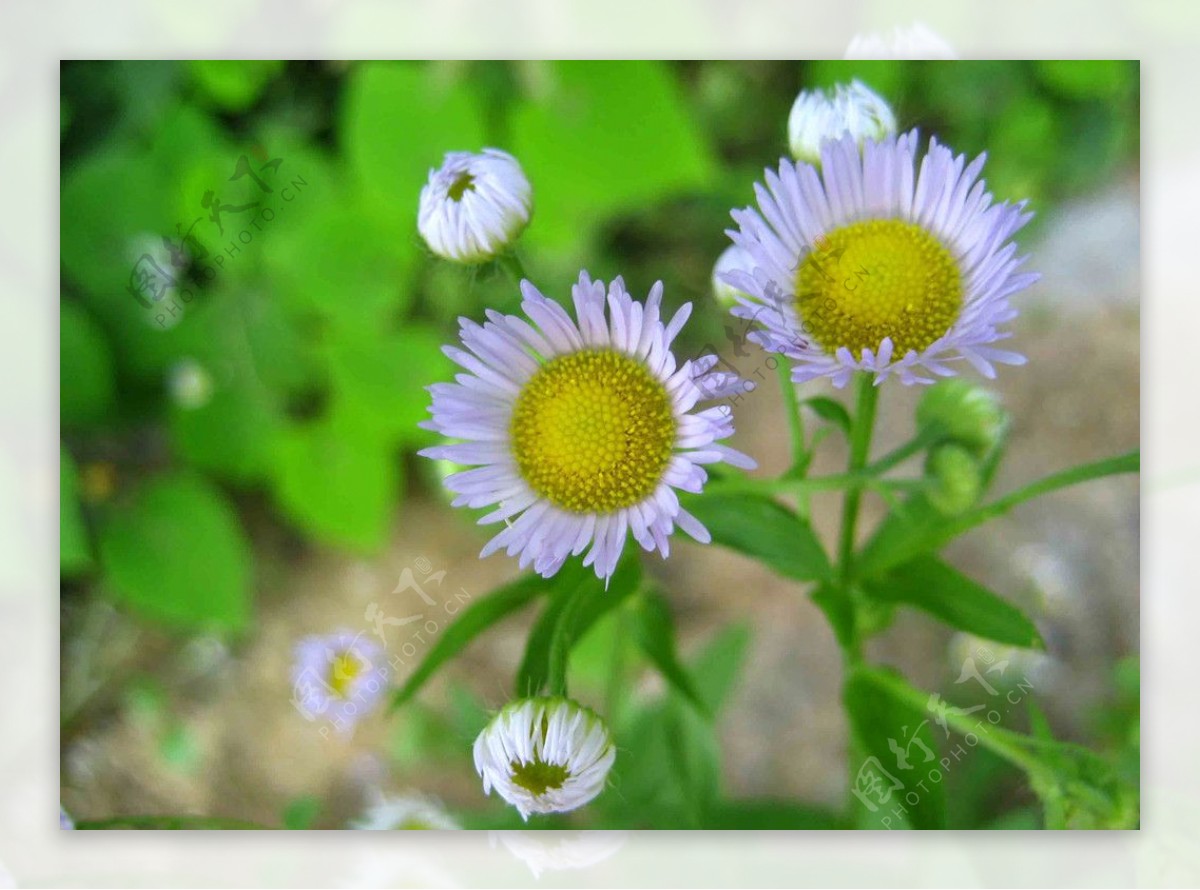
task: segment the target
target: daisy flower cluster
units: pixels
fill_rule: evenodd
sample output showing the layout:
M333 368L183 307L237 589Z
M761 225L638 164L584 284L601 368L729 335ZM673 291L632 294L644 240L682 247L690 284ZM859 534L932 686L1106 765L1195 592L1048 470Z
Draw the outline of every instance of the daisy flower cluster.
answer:
M681 361L675 347L692 311L688 302L668 312L661 281L640 300L619 276L606 283L582 271L563 299L553 299L521 275L519 315L489 310L459 320L458 342L443 349L459 370L452 381L431 384L431 417L420 425L444 438L419 454L457 469L443 479L455 506L484 512L477 522L497 527L479 556L503 552L547 579L575 558L608 585L630 540L666 559L676 530L704 544L710 532L681 502L680 493L701 494L715 465L750 471L756 462L728 442L736 434L731 410L715 401L746 391L744 382L710 354ZM1038 278L1025 270L1014 237L1031 216L1023 203L995 202L982 177L984 156L971 159L915 131L898 133L895 114L883 97L856 81L798 95L786 126L792 158L784 158L755 185L756 206L732 210L731 242L713 269L713 288L725 309L752 325L751 341L787 359L794 384L825 377L840 388L857 372L910 384L931 382L969 367L990 378L998 364L1021 364L1023 357L1001 345L1016 314L1011 298ZM485 792L497 794L523 816L576 810L602 793L617 752L603 717L566 695L565 687L513 700L498 712L474 742L474 762ZM498 149L447 154L419 197L418 229L434 254L456 262L520 265L513 250L533 211L532 189L516 158ZM378 655L347 634L305 640L297 649L297 682L307 676L312 709L352 721L376 700L365 688ZM937 458L945 509L956 509L972 495L955 460L974 457L997 433L997 414L966 392L930 404L927 418L963 440ZM380 799L357 828L455 827L453 820L425 799Z

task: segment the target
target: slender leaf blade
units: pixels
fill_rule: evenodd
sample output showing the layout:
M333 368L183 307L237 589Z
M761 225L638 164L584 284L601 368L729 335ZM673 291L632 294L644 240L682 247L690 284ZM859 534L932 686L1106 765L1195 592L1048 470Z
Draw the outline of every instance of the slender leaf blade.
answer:
M857 802L872 812L901 807L910 825L918 829L936 829L945 827L945 798L944 781L928 716L906 699L896 695L888 683L878 681L876 674L886 673L875 668L859 667L849 677L844 688L843 699L858 748L867 755L855 773L854 793Z
M686 499L685 507L708 528L714 542L759 560L783 576L799 580L826 580L833 576L826 554L810 525L791 510L767 496L748 494L710 494Z
M869 596L884 602L909 605L921 609L957 629L1005 644L1030 648L1044 648L1044 643L1034 623L1018 608L934 556L924 555L862 583L862 587Z
M460 613L460 618L448 626L420 664L393 695L390 708L394 710L410 700L445 663L458 654L471 642L489 628L546 592L551 582L534 574L522 576L474 602Z

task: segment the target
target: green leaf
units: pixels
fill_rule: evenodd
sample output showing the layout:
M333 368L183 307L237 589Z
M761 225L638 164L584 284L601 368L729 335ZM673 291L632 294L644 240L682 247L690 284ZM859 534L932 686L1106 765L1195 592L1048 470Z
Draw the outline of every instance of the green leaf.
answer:
M848 411L841 403L831 398L818 396L802 400L801 405L806 406L822 419L835 425L848 434L852 425L851 419Z
M342 336L329 350L330 382L338 398L353 408L382 435L394 441L415 445L430 444L438 438L437 434L418 428L417 423L428 418L430 398L426 388L434 382L453 380L455 365L442 353L443 336L430 327L418 324L407 324L398 333L381 336L378 332L366 331Z
M431 169L440 166L446 151L477 151L484 147L485 139L478 99L467 84L449 77L450 67L437 63L426 65L390 62L365 62L354 66L345 90L339 133L351 171L365 200L374 201L377 210L392 219L415 239L416 215L419 193Z
M783 576L799 580L824 580L831 577L832 571L826 555L811 526L791 510L766 496L747 494L727 495L709 494L682 498L684 506L709 529L714 542L738 551L761 561Z
M189 73L206 96L223 109L234 112L246 111L254 103L268 82L282 70L284 62L276 60L193 60L188 63Z
M714 722L685 702L673 689L667 695L627 711L628 718L613 726L620 752L635 752L636 756L618 755L612 779L614 793L601 798L598 804L613 813L612 825L622 827L703 826L718 797L720 774L720 753ZM738 674L749 637L744 625L733 625L717 635L686 666L697 692L714 714L722 706Z
M327 416L308 424L297 425L281 435L275 447L273 470L275 495L283 512L317 540L363 552L377 551L385 544L401 494L401 466L390 445L373 432L370 423L363 415L335 407Z
M706 703L709 713L718 714L728 699L739 677L750 640L750 631L747 625L739 622L726 627L704 646L697 655L689 660L688 671L698 695Z
M115 386L112 353L103 331L84 308L75 302L62 302L60 306L60 418L63 426L94 424L108 419L115 403Z
M279 438L285 429L283 418L274 398L252 374L239 373L226 380L217 380L207 402L194 407L172 403L168 416L168 424L173 446L179 455L197 468L237 483L257 482L269 475Z
M477 600L460 613L460 617L446 628L425 658L393 696L390 707L395 709L411 699L439 668L460 652L479 635L550 589L552 582L534 574L524 575Z
M862 583L862 587L870 597L889 603L906 604L924 610L955 628L982 637L1010 645L1044 649L1044 644L1034 623L1010 603L932 555L924 555Z
M675 637L674 625L666 599L656 592L650 591L642 595L635 611L637 640L643 652L672 688L693 704L698 711L707 717L712 717L709 705L697 690L692 679L679 660Z
M368 202L356 200L342 193L345 189L334 189L329 200L306 201L302 212L287 220L291 225L272 232L262 245L263 260L278 294L292 312L340 327L361 326L376 334L408 311L415 295L411 280L420 254L408 231L397 227ZM312 178L331 175L318 169Z
M77 468L69 452L60 446L60 572L63 578L81 574L92 566L93 559L90 541L79 501L79 482Z
M876 575L927 552L935 552L954 538L977 526L1005 514L1021 503L1065 487L1112 475L1139 472L1140 456L1138 450L1129 453L1076 467L1053 474L980 507L955 517L947 517L932 507L924 496L917 496L906 503L903 515L890 514L867 544L855 566L856 573L860 578Z
M250 614L250 550L233 507L219 490L200 478L189 474L173 474L154 479L137 491L131 503L113 512L99 530L99 552L108 588L116 600L144 616L174 629L192 632L210 629L232 632L244 629Z
M648 61L569 61L536 64L531 68L540 79L541 94L518 105L512 120L513 148L534 187L537 211L527 237L550 248L568 247L614 212L643 207L654 201L704 188L714 176L716 165L706 135L692 119L669 69L663 63Z
M623 603L640 586L642 573L640 560L632 552L620 562L606 590L603 582L590 570L574 564L564 567L555 577L549 602L530 631L524 656L517 675L516 688L518 695L535 696L546 684L552 672L551 663L555 635L559 632L567 634L564 644L566 655L601 618ZM570 620L563 626L564 616Z
M908 822L916 829L945 828L945 800L944 775L940 769L936 746L927 714L904 698L895 695L888 682L880 682L880 676L886 677L892 672L861 666L853 670L844 687L843 700L858 747L866 756L855 772L855 806L877 811L903 807ZM871 779L879 779L879 785L870 784Z

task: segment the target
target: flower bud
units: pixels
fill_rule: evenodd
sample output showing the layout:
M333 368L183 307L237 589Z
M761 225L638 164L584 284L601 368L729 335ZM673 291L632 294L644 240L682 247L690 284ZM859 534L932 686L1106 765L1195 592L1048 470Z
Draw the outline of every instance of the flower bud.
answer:
M474 747L474 760L486 794L494 789L526 819L532 813L568 812L587 804L603 790L608 773L615 759L615 749L607 727L601 718L589 709L571 700L559 697L519 699L506 705L477 738Z
M945 436L971 451L974 456L982 456L996 443L1003 431L1006 421L1006 414L992 393L964 379L957 378L942 381L928 388L919 402L916 413L917 425L923 430L930 430Z
M977 458L967 449L955 444L944 444L930 451L926 464L926 474L930 484L926 491L927 500L944 515L958 515L973 507L978 500L982 487L981 470Z
M488 148L481 153L455 152L446 154L442 167L430 172L428 181L419 198L418 231L434 253L446 259L463 263L481 263L506 250L519 236L529 222L532 210L532 189L517 160L505 152Z
M826 141L839 139L848 131L860 147L866 139L877 141L895 133L897 128L895 116L886 101L859 81L854 79L849 86L840 83L832 91L817 89L802 91L796 99L789 116L788 131L790 149L796 159L819 165L821 144Z

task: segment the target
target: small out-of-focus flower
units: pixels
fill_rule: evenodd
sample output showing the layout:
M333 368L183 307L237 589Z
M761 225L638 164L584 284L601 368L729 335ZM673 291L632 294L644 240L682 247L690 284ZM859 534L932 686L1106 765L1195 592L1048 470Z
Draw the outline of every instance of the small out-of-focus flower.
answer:
M382 648L372 640L346 630L341 630L331 634L305 637L296 644L293 668L293 704L307 719L326 716L339 732L349 732L359 720L377 704L387 688L388 668Z
M60 805L60 830L74 830L75 826L74 821Z
M723 308L728 309L736 304L739 291L727 283L723 278L726 273L736 270L752 273L754 265L753 260L749 253L737 245L729 245L720 255L715 263L712 275L712 284L714 296L718 302Z
M480 153L458 152L447 153L441 167L430 171L428 182L420 194L418 222L419 232L434 253L444 258L461 263L478 263L489 259L500 253L516 240L529 222L532 210L532 189L517 160L506 152L489 148Z
M814 164L820 164L822 142L840 138L848 132L861 147L864 140L880 140L895 133L897 125L893 111L886 101L857 79L848 84L839 84L832 90L815 89L802 91L794 102L788 121L788 134L790 150L795 158Z
M944 435L981 456L991 448L1003 431L1006 421L1006 415L993 393L965 379L950 379L938 382L925 391L917 407L916 416L918 426Z
M361 818L351 823L350 827L355 830L461 830L461 825L443 809L439 803L419 794L408 794L400 796L378 795Z
M204 406L211 398L213 391L213 379L205 367L193 358L183 358L171 367L168 377L168 390L171 398L176 404L185 409L196 409Z
M526 819L533 813L554 813L571 811L587 804L602 791L616 754L609 731L602 719L591 710L571 700L559 697L540 697L514 701L505 706L477 738L474 745L474 761L486 794L494 789Z
M907 28L896 26L890 35L877 33L855 36L847 48L845 59L958 59L954 49L942 38L923 23L915 22Z
M948 443L934 448L929 454L926 467L926 473L930 483L926 491L927 498L934 507L945 515L957 515L971 508L978 501L982 486L981 471L977 458L968 450L956 444Z

